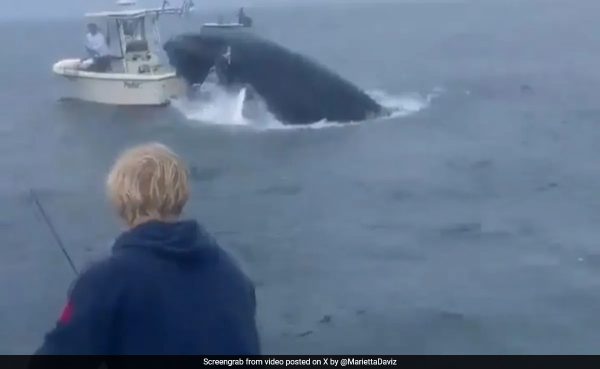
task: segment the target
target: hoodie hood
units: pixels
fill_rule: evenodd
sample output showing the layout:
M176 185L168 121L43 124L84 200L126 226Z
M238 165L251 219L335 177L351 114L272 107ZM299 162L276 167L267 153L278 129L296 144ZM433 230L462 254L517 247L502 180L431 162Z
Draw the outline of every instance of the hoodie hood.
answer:
M154 252L156 255L162 258L174 259L179 262L188 262L212 259L218 255L218 248L216 243L212 237L194 220L186 220L188 221L171 222L151 221L137 226L123 233L117 238L113 247L113 253L128 250L145 250Z

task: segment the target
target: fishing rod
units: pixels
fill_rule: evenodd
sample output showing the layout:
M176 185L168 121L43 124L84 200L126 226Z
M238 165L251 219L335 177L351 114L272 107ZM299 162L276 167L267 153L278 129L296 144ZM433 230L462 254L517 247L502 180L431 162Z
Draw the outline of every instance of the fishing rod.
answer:
M31 196L39 211L44 221L50 230L58 246L61 250L68 262L71 268L75 275L80 275L74 263L67 250L58 233L55 228L51 222L40 201L39 198L33 189L30 189Z

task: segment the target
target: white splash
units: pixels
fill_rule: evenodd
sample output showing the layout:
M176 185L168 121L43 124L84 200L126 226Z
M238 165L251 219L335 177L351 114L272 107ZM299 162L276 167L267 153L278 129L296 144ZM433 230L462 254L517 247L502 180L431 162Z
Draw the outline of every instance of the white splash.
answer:
M185 115L188 120L211 124L234 125L247 125L248 123L242 113L243 104L246 96L246 89L242 89L238 91L228 91L216 85L208 84L204 84L193 98L185 98L172 101L173 106Z
M349 124L357 124L361 122L346 123L330 122L325 120L305 125L285 125L274 117L267 109L263 100L254 94L250 94L246 88L235 90L228 90L214 83L204 83L193 98L180 99L173 101L173 106L185 116L190 124L207 124L245 127L262 130L283 129L317 129L333 127L343 127ZM436 87L432 93L425 95L414 94L392 95L380 90L367 91L371 97L390 112L389 116L381 117L374 120L387 120L414 114L428 107L434 98L444 91ZM249 100L247 95L254 95Z
M372 90L367 92L374 100L382 106L390 111L390 116L380 118L383 119L388 119L406 116L414 114L428 107L434 99L443 91L437 87L433 92L424 96L416 93L397 95L392 95L380 90Z

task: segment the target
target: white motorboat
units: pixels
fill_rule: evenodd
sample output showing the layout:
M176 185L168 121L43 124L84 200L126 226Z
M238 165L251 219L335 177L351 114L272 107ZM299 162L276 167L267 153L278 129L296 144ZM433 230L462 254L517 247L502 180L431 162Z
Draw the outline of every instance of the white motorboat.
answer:
M122 0L117 4L130 7L120 10L85 14L86 18L98 26L105 37L110 50L109 62L106 70L102 71L88 70L89 66L93 64L93 59L64 59L53 65L53 72L67 82L68 93L63 97L104 104L117 105L166 105L174 98L184 95L187 89L187 83L175 73L168 63L160 59L159 53L162 48L158 23L160 15L183 15L192 10L192 1L184 0L180 8L167 7L166 0L162 7L150 9L133 9L134 0Z

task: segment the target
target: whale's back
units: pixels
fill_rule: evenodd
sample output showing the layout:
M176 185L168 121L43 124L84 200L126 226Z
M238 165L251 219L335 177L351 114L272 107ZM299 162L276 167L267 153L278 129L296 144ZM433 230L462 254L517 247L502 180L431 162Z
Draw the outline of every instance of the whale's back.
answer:
M207 64L216 63L223 54L227 54L226 70L228 83L249 84L263 97L269 109L280 120L290 123L308 123L325 119L331 121L359 121L381 112L381 107L366 93L326 67L314 60L298 53L289 50L274 42L249 33L224 31L187 35L193 37L192 48L186 52L199 56L198 67L206 70ZM193 75L193 68L187 60L183 69L192 69L187 75ZM174 57L174 53L170 52L169 57ZM186 57L178 56L180 60Z

